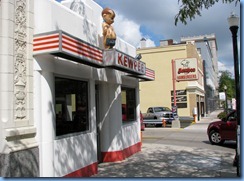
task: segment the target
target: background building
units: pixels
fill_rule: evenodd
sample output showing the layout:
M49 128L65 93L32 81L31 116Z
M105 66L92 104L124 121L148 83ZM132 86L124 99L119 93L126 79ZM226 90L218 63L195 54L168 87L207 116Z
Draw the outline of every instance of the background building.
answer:
M190 42L194 42L196 47L204 62L205 82L205 91L206 113L209 113L213 111L218 108L219 104L218 103L218 57L217 53L218 49L215 34L210 34L208 35L204 35L187 37L183 37L181 38L181 42L185 43Z
M141 48L137 49L137 53L141 55L145 61L146 65L152 68L155 72L155 81L151 82L140 82L140 93L141 111L146 112L148 107L155 106L166 106L170 108L174 104L173 97L172 64L172 60L182 59L189 58L197 58L197 67L198 80L188 81L184 81L176 82L176 101L178 109L178 116L192 116L192 111L195 106L198 110L198 119L205 114L205 98L204 83L203 64L201 56L200 56L194 43L189 42L181 44L173 44L173 40L160 41L160 47L154 47L148 48L144 47L146 39L142 39Z

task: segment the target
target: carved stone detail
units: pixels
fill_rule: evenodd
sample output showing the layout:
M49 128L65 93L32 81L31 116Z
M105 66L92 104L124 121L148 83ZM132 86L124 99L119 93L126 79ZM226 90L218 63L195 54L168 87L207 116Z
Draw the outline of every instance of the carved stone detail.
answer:
M26 69L26 65L27 43L27 17L26 0L16 0L15 9L15 19L14 40L15 51L14 60L14 92L15 98L14 96L15 102L15 120L19 120L26 119L27 115L26 110L26 86L27 82Z
M70 6L70 9L82 16L86 15L85 14L85 7L84 3L80 0L73 0L73 1Z

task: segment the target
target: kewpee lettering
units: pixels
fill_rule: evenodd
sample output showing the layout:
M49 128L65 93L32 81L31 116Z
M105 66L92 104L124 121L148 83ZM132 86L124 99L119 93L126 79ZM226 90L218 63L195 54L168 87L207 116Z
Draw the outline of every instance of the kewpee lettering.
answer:
M143 73L145 73L145 64L142 62L135 60L132 58L128 56L118 53L118 58L117 62L119 66L120 65L133 70Z

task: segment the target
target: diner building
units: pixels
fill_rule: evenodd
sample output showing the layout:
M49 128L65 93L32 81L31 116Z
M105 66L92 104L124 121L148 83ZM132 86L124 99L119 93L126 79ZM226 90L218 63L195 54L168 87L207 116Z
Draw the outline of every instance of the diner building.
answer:
M139 81L153 81L155 77L154 71L148 68L144 61L136 58L136 48L119 38L116 39L116 46L112 49L104 50L102 42L102 8L92 0L65 0L60 3L54 0L0 0L0 95L1 99L0 110L0 177L88 177L97 173L99 162L112 162L121 161L141 150L140 117L140 108Z

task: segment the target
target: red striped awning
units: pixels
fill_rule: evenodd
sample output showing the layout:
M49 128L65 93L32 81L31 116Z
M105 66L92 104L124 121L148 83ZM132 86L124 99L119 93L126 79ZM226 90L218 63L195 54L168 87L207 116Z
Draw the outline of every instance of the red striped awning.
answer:
M146 72L145 76L147 79L154 80L155 78L155 71L148 68L146 68Z
M110 50L103 51L103 50L80 39L73 36L61 30L57 31L49 32L46 33L34 35L33 46L33 52L34 56L48 54L64 58L68 60L73 61L84 64L99 68L110 67L128 73L127 75L140 79L140 81L153 81L155 78L155 72L152 70L147 68L145 63L134 58L124 53L114 49Z
M130 74L127 76L130 76L135 77L140 79L140 81L154 81L155 79L155 71L148 68L146 68L146 72L145 75L134 75Z
M66 33L62 31L54 31L56 32L52 32L41 34L39 34L34 36L33 47L34 56L36 56L42 54L50 54L70 60L80 63L93 66L96 67L103 67L103 51L97 47L94 46L84 41Z

